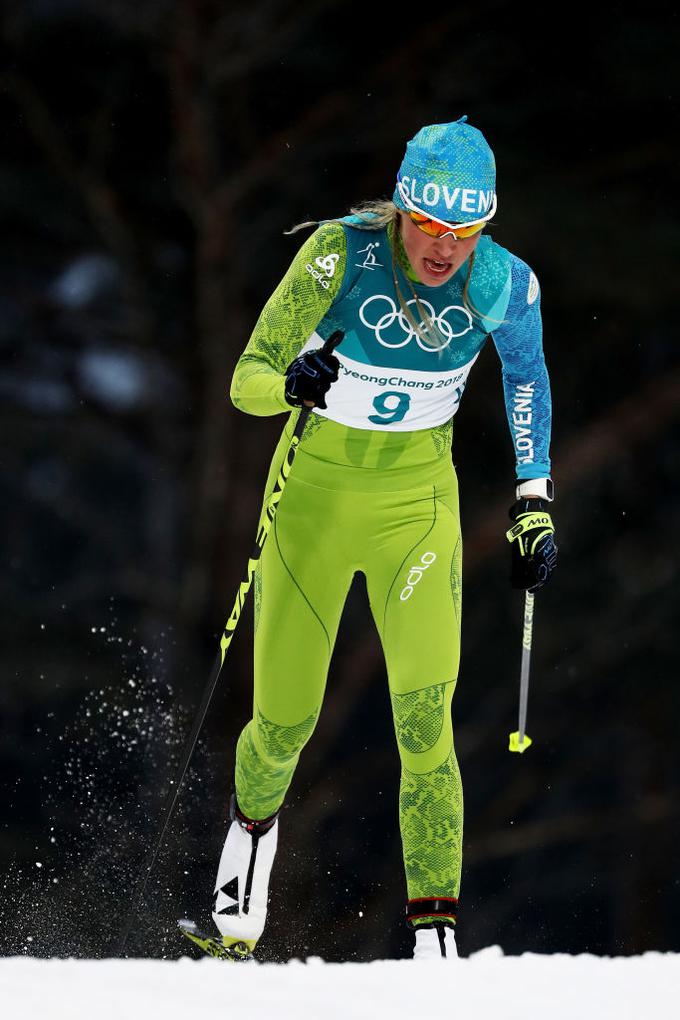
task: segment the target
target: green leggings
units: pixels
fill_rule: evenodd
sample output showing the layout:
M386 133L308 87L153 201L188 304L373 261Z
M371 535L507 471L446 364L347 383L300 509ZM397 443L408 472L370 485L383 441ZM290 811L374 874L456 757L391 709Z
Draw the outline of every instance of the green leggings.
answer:
M332 464L307 455L302 448L297 454L255 576L254 718L243 729L237 745L235 782L238 807L251 818L267 818L282 805L302 749L312 734L321 709L330 660L343 608L355 571L364 572L372 612L385 656L401 769L399 814L408 897L458 897L461 871L463 808L460 774L453 744L451 709L460 656L461 548L457 480L449 454L417 469L382 472ZM265 494L266 500L287 447L285 432L274 456Z

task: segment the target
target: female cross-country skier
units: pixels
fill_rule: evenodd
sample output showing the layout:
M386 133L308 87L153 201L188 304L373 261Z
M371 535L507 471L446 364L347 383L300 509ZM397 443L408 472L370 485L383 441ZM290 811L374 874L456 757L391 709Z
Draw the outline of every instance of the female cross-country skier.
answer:
M457 482L451 455L452 424L471 368L490 334L501 358L507 415L516 456L517 478L510 539L512 586L535 591L548 580L557 560L549 504L553 497L549 456L552 401L542 347L539 282L527 264L483 233L497 209L494 156L482 134L462 117L457 122L423 127L407 145L392 200L367 203L346 216L321 222L305 242L261 314L233 375L230 395L236 408L253 415L289 414L269 472L264 501L272 491L302 405L313 407L255 576L254 714L238 738L230 824L217 875L212 914L226 949L249 955L265 928L269 879L278 839L278 816L300 755L317 722L340 617L355 571L364 572L372 612L385 655L401 771L399 815L407 889L406 920L415 932L414 957L457 957L454 934L461 874L463 811L461 781L452 736L451 704L459 666L462 564ZM321 344L340 328L345 335L335 355L320 353Z

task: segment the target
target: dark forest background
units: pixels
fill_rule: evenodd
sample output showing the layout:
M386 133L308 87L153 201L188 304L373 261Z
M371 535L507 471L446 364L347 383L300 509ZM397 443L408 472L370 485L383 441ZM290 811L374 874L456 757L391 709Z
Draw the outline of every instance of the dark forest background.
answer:
M508 585L507 510L513 498L514 466L496 354L488 344L474 370L454 428L453 458L460 478L465 549L462 667L452 712L467 805L459 942L463 955L497 942L504 950L611 954L680 949L678 666L680 363L677 334L678 17L669 5L555 9L548 28L543 7L487 2L422 11L378 4L264 2L236 5L199 0L9 0L2 11L0 310L0 476L2 680L0 684L0 952L101 957L111 953L252 545L267 466L285 418L246 417L227 400L231 373L260 311L300 244L282 232L301 220L339 215L360 200L390 195L406 141L424 124L467 117L485 133L497 157L499 208L491 236L532 264L541 281L546 350L554 400L553 452L559 568L537 600L528 725L535 744L524 756L507 753L508 732L516 728L523 599ZM262 958L370 959L409 954L397 809L398 764L383 659L360 581L347 601L320 723L301 760L285 810ZM239 626L175 817L149 883L128 949L134 955L177 956L186 951L173 925L183 915L207 925L238 733L250 715L253 607L249 604Z

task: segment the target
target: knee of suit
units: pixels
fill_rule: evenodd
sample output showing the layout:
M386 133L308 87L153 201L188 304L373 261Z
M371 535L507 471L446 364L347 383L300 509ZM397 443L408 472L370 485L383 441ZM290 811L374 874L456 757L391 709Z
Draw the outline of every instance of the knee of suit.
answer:
M421 773L437 768L447 759L453 744L451 713L451 703L455 680L432 685L402 694L392 693L391 698L395 729L400 757L403 765L412 772Z
M253 742L260 757L269 765L281 767L291 764L297 760L301 751L312 735L318 715L316 711L299 723L291 725L279 724L269 719L257 708L251 725Z

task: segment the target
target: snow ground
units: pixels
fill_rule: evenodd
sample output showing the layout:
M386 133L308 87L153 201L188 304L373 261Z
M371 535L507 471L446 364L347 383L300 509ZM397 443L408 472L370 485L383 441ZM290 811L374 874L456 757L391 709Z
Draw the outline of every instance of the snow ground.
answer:
M630 1020L649 1017L659 1020L680 1016L680 954L649 952L637 957L609 957L525 954L506 958L496 945L460 960L415 963L409 960L327 964L317 958L285 964L237 965L208 959L171 961L119 960L49 960L21 957L0 959L0 1014L41 1020L157 1020L185 1020L189 1017L246 1017L250 1020L422 1020L464 1017L468 1020Z

